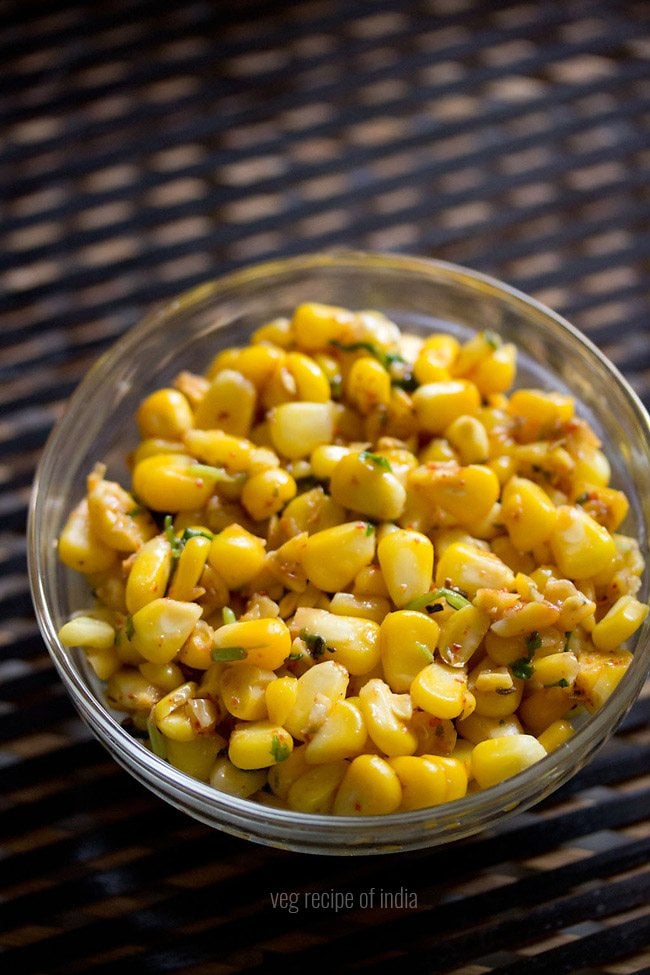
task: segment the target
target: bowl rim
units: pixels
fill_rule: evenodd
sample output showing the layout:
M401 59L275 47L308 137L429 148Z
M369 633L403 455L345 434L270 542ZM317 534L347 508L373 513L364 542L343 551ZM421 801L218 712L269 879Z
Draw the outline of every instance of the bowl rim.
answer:
M133 352L141 340L178 313L219 298L256 280L329 267L441 277L482 292L562 329L609 374L622 391L645 432L646 440L650 446L650 416L629 383L593 342L566 319L532 297L490 275L448 262L417 256L343 248L275 259L249 265L198 285L155 308L100 355L69 399L65 410L49 436L38 465L31 494L28 517L28 571L38 625L52 659L79 713L102 743L133 773L132 762L136 762L140 774L134 773L156 791L154 783L167 783L189 803L207 807L226 819L217 826L235 833L234 823L262 821L269 841L280 846L296 828L318 834L318 841L339 840L349 830L351 837L372 837L401 828L424 826L421 846L433 845L434 837L447 829L448 840L474 832L475 828L458 831L457 827L473 813L486 820L498 813L504 816L526 809L579 770L614 731L639 694L650 666L650 640L646 640L647 667L630 667L625 676L626 694L613 694L565 745L517 775L485 790L436 807L376 816L338 816L295 812L228 795L172 767L129 734L89 689L75 664L73 655L62 647L45 597L43 563L38 538L41 516L39 503L46 489L48 471L89 390L109 379L113 361ZM649 618L636 636L637 645L648 629ZM534 789L543 778L548 784L541 794ZM354 842L341 844L356 853ZM253 834L251 838L264 843L264 838ZM164 788L159 794L169 799Z

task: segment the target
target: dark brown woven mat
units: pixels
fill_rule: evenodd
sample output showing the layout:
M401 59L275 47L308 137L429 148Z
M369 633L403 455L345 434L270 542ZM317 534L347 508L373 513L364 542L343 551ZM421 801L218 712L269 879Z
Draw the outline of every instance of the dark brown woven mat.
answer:
M0 183L2 191L0 378L0 733L3 741L0 810L0 963L3 971L224 973L339 969L380 972L401 970L477 975L633 973L649 965L649 698L639 702L611 744L559 794L502 829L447 849L359 861L305 857L257 847L196 825L149 795L114 764L77 720L46 655L32 616L26 576L24 533L29 486L41 448L67 397L97 354L156 303L207 277L256 259L344 245L413 252L475 266L520 287L566 314L612 357L646 401L650 401L650 196L650 8L646 3L593 0L539 3L468 0L330 0L168 3L134 0L79 3L0 1ZM340 912L312 895L349 894Z

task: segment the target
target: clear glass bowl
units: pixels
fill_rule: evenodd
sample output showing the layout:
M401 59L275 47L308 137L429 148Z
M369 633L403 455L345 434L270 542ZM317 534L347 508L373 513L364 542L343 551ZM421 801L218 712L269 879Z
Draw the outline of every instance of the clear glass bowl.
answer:
M253 329L273 317L288 315L297 304L307 300L384 311L404 329L421 334L441 328L463 338L478 329L491 328L519 347L518 385L543 385L572 393L579 402L579 411L599 433L613 469L613 482L627 492L631 508L624 530L638 539L647 562L650 518L650 421L634 392L607 359L570 324L537 302L489 277L453 265L406 256L345 253L312 255L263 263L195 288L153 314L126 335L97 361L73 396L66 413L48 440L36 477L29 520L29 559L32 590L39 623L51 656L78 711L116 760L154 793L204 823L254 841L297 851L336 854L380 853L426 847L454 840L487 828L541 800L577 772L612 733L637 696L650 667L650 620L630 643L635 659L614 694L595 716L587 718L569 742L526 771L486 791L439 807L381 817L337 817L287 812L226 795L172 768L127 733L104 703L101 686L91 675L82 654L63 650L56 633L71 612L88 604L89 594L83 580L58 562L55 542L68 513L83 494L86 474L97 460L107 461L111 477L127 478L123 457L135 443L133 416L141 397L170 380L182 368L203 372L219 347L244 343ZM641 598L647 598L647 578Z

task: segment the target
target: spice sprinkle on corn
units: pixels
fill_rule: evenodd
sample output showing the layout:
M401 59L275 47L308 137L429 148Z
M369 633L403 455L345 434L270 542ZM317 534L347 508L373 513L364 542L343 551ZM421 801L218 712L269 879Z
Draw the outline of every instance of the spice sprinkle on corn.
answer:
M172 384L144 395L134 420L141 442L130 457L131 484L110 482L100 462L89 474L86 495L70 514L57 543L61 562L85 576L97 602L72 617L58 633L65 648L81 648L115 709L159 757L218 791L299 812L351 816L382 815L440 805L501 782L564 746L574 733L576 719L601 707L624 676L633 655L623 646L644 622L649 608L637 598L644 566L637 541L623 532L628 503L624 493L609 485L610 467L596 435L579 413L572 397L549 390L516 388L516 349L491 332L478 332L464 344L451 335L406 336L383 314L305 302L290 317L262 324L246 347L225 349L206 358L205 376L182 371Z

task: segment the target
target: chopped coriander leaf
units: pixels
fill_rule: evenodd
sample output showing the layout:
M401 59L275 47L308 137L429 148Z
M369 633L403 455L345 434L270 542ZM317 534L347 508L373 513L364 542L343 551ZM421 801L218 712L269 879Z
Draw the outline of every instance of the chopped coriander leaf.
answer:
M180 556L184 544L174 531L173 522L173 516L169 514L165 516L164 523L164 533L171 547L173 562L175 563Z
M358 456L364 461L368 461L372 463L376 466L390 472L393 470L388 459L380 455L367 451L362 451Z
M271 753L276 762L280 763L286 760L291 753L291 749L289 745L280 741L279 737L277 735L273 735L271 749Z
M127 516L134 518L144 513L144 509L141 505L137 505L125 513L127 514Z
M589 493L585 491L578 496L575 500L575 504L583 506L590 498Z
M212 651L211 656L214 661L233 661L246 659L247 655L247 650L241 647L235 646L230 646L228 647L214 648Z
M524 643L529 657L538 649L542 646L542 639L538 631L532 631L531 633Z
M563 688L569 687L569 683L566 679L562 678L557 681L553 683L545 685L543 686L546 688L558 687Z
M300 651L296 651L290 653L287 659L291 661L295 661L300 659L305 655Z
M414 375L409 371L405 371L404 375L399 378L395 378L391 380L391 385L402 389L407 392L413 392L418 388L419 384Z
M566 631L564 635L565 635L565 640L563 648L563 652L568 652L570 649L570 642L572 635L572 631Z
M180 541L183 544L191 538L196 537L203 537L211 541L214 539L214 535L206 529L207 530L200 529L196 529L188 527L184 531Z
M303 630L300 634L301 639L305 642L313 658L318 660L328 648L325 639L321 636L317 634L310 634Z
M126 620L125 627L126 638L130 641L132 640L135 634L135 629L133 621L133 616L129 615Z
M416 597L407 604L403 609L414 611L421 611L426 609L433 604L444 598L448 605L455 609L460 609L465 606L470 604L470 601L459 592L446 588L442 588L423 594L422 596Z
M511 669L514 676L522 680L528 680L533 676L534 672L533 664L526 658L520 658L511 665Z
M160 758L165 759L167 754L166 740L150 716L147 721L147 730L152 750Z
M368 537L375 531L375 526L372 522L367 522L365 532L365 536Z
M236 622L236 616L234 612L231 608L226 606L227 607L223 607L222 612L223 624L230 624Z
M334 347L342 351L348 352L361 351L367 351L376 358L380 359L380 361L384 358L383 355L372 343L368 342L360 341L348 343L344 343L335 339L329 343Z
M501 340L498 334L491 330L487 330L483 332L483 336L487 344L494 350L498 349L501 345Z
M434 656L432 650L423 643L419 641L415 641L415 646L424 659L430 664L433 660Z

